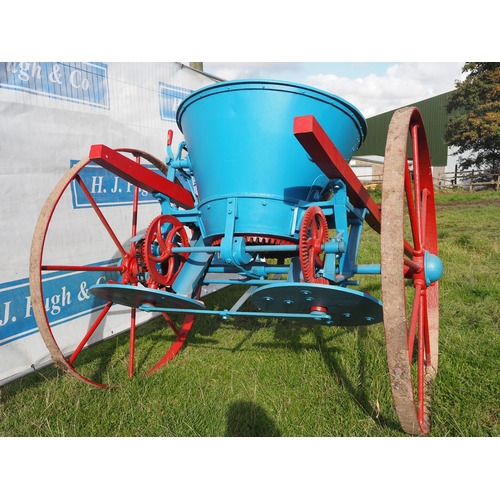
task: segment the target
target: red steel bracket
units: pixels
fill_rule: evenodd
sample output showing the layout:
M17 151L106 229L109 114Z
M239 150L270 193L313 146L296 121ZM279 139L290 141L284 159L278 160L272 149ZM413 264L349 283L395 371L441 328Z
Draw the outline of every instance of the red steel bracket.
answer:
M190 209L194 208L194 201L191 192L161 176L114 150L104 145L91 145L89 159L118 176L146 191L152 193L156 192L161 193L167 196L178 206L185 209Z
M367 208L369 212L365 218L366 222L378 233L380 233L381 219L380 209L331 140L313 115L294 117L294 127L293 131L295 136L312 159L329 179L341 179L346 185L347 192L350 201L355 208Z

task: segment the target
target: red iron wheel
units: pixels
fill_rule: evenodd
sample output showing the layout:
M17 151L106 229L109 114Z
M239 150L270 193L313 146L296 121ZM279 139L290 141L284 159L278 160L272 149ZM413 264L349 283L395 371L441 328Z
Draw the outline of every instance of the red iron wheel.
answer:
M415 435L426 435L430 432L431 387L437 372L439 316L438 282L431 283L426 275L426 257L438 255L434 192L429 149L422 119L418 108L404 108L395 112L389 127L385 153L382 193L381 258L382 294L387 355L392 393L397 414L404 432ZM411 171L406 151L410 151L414 166ZM412 147L407 149L409 141Z
M316 276L318 270L323 269L324 258L322 246L329 241L328 224L323 212L318 206L311 206L306 211L303 218L299 236L299 255L302 272L305 282L314 283L322 283L329 284L328 280Z
M131 211L109 209L100 197L104 194L129 192L130 186L127 181L116 176L96 173L96 166L87 158L74 165L59 181L43 206L34 231L30 260L30 281L31 307L41 335L56 366L81 381L100 387L111 387L132 376L135 369L136 325L139 320L136 308L125 308L113 302L100 301L87 291L90 286L99 283L121 283L134 286L143 281L145 269L136 227L146 227L156 214L159 206L152 204L139 205L139 188L134 185L130 195ZM166 353L153 361L153 371L174 357L184 343L193 323L193 315L180 315L175 322L165 314L165 318L173 333L173 340L169 334L155 345L165 345ZM91 349L84 351L90 344L122 331L129 331L128 343L109 350L109 358L105 360L103 353L94 363ZM133 155L139 164L141 157L165 173L168 167L161 161L142 151L126 149L115 150ZM139 367L147 363L146 356L141 356ZM89 223L90 213L95 213L95 223ZM117 325L115 317L123 318ZM107 326L108 319L113 326Z

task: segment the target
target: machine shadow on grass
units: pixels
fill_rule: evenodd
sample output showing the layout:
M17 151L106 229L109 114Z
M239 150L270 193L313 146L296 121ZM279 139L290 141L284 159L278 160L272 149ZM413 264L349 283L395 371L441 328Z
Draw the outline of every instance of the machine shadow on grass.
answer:
M400 427L397 420L385 417L370 402L366 377L367 351L367 341L370 331L369 327L353 327L340 329L338 335L349 335L356 334L360 384L354 384L347 372L343 369L339 359L342 350L337 346L328 345L323 332L323 327L305 325L298 322L276 319L260 319L257 325L255 317L238 317L233 320L234 326L249 332L235 345L230 350L234 352L241 350L246 342L250 341L255 330L264 326L274 330L274 342L257 342L252 345L266 349L283 348L298 352L308 349L319 351L324 362L333 378L350 396L362 410L368 416L379 426L399 431ZM230 411L231 417L236 423L234 429L239 429L236 424L246 425L245 429L249 432L248 423L251 415L256 420L254 413L258 411L255 404L243 402L234 404ZM217 309L227 300L237 301L241 290L237 286L228 288L206 298L210 301L210 307ZM211 327L207 332L203 328L193 328L191 342L196 344L208 342L207 336L218 330L222 322L216 317L212 317L208 323ZM312 330L316 343L304 343L304 337L308 337ZM380 289L380 283L370 283L367 288L371 291ZM244 309L253 310L253 305L246 303ZM203 338L201 340L198 333L202 333ZM246 418L239 414L246 413Z
M253 342L254 347L269 349L286 349L299 352L309 349L319 352L333 380L345 390L367 416L379 426L398 431L400 427L398 421L385 416L370 402L365 369L368 357L367 346L370 328L360 327L340 328L334 335L356 335L360 384L355 383L343 367L339 359L342 354L341 347L328 341L325 337L324 327L307 325L294 321L243 316L234 318L228 323L244 333L243 337L231 347L221 347L213 336L225 323L220 317L199 315L196 319L186 342L185 346L201 347L227 350L237 352L244 349L245 343L250 342L258 328L270 328L273 332L273 342ZM227 435L236 436L276 436L281 435L265 411L253 402L240 401L232 404L228 412ZM223 310L237 301L246 288L241 286L230 286L208 296L204 300L207 306L215 310ZM141 327L143 330L148 329L147 335L152 346L166 333L159 331L164 325L163 319L159 318ZM249 311L257 310L248 300L241 309ZM368 284L368 288L378 289L380 284ZM147 355L143 352L144 356L137 359L140 367L140 359L146 359ZM315 342L310 341L310 332L314 335Z
M286 348L298 353L308 348L319 352L334 381L344 389L362 410L368 416L378 425L393 430L400 431L399 423L394 419L384 417L370 402L369 394L366 388L370 384L367 384L365 369L367 362L367 340L369 333L369 327L358 327L342 328L335 336L356 334L360 384L354 384L352 378L348 374L339 361L342 354L341 347L334 345L329 345L324 335L323 328L319 326L309 326L298 323L281 320L276 320L274 328L275 343L256 344L261 347L268 348ZM316 343L304 343L303 337L308 336L312 330Z
M367 391L364 389L368 386L365 371L367 357L366 342L369 332L368 327L350 327L357 330L357 342L359 357L359 369L360 383L355 386L342 368L338 360L339 349L327 347L321 328L315 328L314 332L321 355L332 376L351 396L364 412L378 425L389 428L393 430L400 431L400 426L397 420L384 417L377 408L370 403ZM348 331L347 333L353 333Z
M253 402L247 401L238 401L230 405L227 415L227 424L225 437L280 437L281 433L273 420L269 417L264 409Z
M340 362L341 347L325 338L323 327L305 325L298 322L270 318L238 317L231 320L231 324L245 334L238 342L227 350L234 352L240 351L246 342L250 342L256 330L263 327L272 330L273 340L269 342L253 342L255 347L266 349L284 349L299 352L309 349L319 352L334 381L341 386L360 407L377 425L399 431L399 426L396 421L384 417L370 402L367 390L365 367L367 355L367 340L370 330L365 327L339 329L333 336L349 335L356 333L360 384L355 384ZM231 404L227 413L226 436L281 436L281 432L262 407L251 401L238 401ZM138 376L146 371L160 344L169 342L175 337L163 318L158 317L138 327L137 331L136 372ZM126 365L128 332L102 342L84 351L79 362L92 364L92 377L99 379L104 378L113 357ZM224 323L219 316L209 316L199 315L196 319L185 346L202 347L217 349L221 347L213 336ZM27 386L35 387L47 380L61 377L61 373L55 366L49 366L20 380L14 382L2 391L2 402ZM244 288L240 286L228 287L208 296L204 300L208 306L216 310L223 310L238 300ZM252 303L246 303L242 309L254 310Z

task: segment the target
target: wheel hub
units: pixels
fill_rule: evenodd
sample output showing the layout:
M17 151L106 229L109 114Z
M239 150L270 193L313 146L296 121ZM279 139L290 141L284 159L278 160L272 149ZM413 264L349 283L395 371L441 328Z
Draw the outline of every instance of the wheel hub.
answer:
M432 284L436 282L442 277L443 273L443 265L441 260L438 256L434 255L427 251L425 251L424 258L424 262L425 278L426 286L430 286Z

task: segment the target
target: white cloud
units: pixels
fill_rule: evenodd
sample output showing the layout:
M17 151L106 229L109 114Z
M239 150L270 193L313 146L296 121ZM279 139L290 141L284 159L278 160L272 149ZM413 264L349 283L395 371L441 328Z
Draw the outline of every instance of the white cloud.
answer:
M287 74L301 71L302 63L298 62L239 62L211 62L204 64L208 72L214 74L219 77L226 80L247 79L270 78L279 78L281 74Z
M461 69L464 63L460 62L429 62L398 63L391 66L382 74L371 73L359 78L351 78L333 73L309 74L305 73L311 66L298 62L283 62L227 63L205 63L207 71L227 80L262 78L289 80L318 88L337 95L353 104L362 112L364 116L368 117L428 98L454 89L456 80L462 78ZM357 67L362 67L364 63L359 63Z
M454 89L456 80L461 78L461 69L464 63L399 63L388 68L383 75L370 74L361 78L351 79L330 74L309 75L304 83L337 95L350 102L355 106L367 117L371 116L440 94Z

